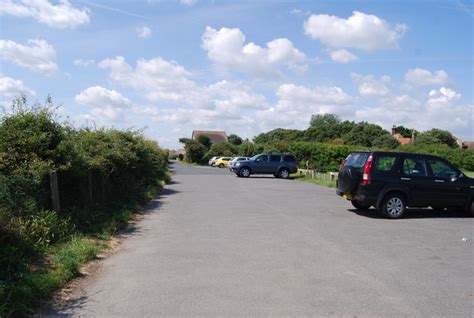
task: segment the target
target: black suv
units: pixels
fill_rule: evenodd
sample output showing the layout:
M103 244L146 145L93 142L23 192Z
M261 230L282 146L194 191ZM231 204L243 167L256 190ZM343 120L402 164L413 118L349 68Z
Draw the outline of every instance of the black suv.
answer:
M474 179L467 177L449 162L436 156L420 154L387 152L353 152L341 163L337 184L337 194L351 201L354 207L361 210L368 209L372 206L380 210L385 217L392 218L400 218L405 214L407 206L414 207L431 207L435 209L462 208L474 216Z
M249 159L250 160L238 161L233 167L233 171L240 177L248 177L252 174L272 174L276 177L285 179L289 178L291 173L296 173L298 168L295 157L289 154L275 153L271 153L267 154L259 154Z

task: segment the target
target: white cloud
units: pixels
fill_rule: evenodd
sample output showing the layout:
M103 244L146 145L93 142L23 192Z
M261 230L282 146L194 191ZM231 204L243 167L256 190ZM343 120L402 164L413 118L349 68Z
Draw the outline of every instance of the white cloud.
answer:
M441 89L435 90L431 90L429 93L429 98L426 104L433 109L438 109L441 111L443 111L445 107L452 105L452 103L459 99L462 95L451 89L444 87L439 88Z
M198 0L180 0L180 3L185 6L188 6L189 7L194 5L197 1Z
M352 53L344 49L338 49L340 50L331 51L330 54L331 59L336 62L345 64L358 60L358 57Z
M346 19L335 16L323 14L312 14L304 24L305 33L312 38L320 41L324 44L330 47L341 48L352 48L370 51L396 47L398 41L403 35L407 29L406 25L402 24L397 24L393 27L386 21L376 16L354 11L352 15Z
M19 17L30 17L41 23L45 24L51 27L62 29L67 28L74 28L80 25L88 23L90 21L89 10L85 8L79 9L72 6L68 0L60 0L58 4L55 5L46 0L23 0L19 1L3 0L0 3L0 15L7 14Z
M129 65L123 57L119 56L112 59L105 59L98 64L99 68L109 70L109 78L114 81L128 87L131 87L144 94L145 98L152 102L160 102L184 105L200 105L206 108L209 101L201 96L199 88L194 81L190 79L191 73L174 61L168 61L158 57L149 60L141 59L137 60L135 69Z
M443 70L439 70L435 72L432 72L428 70L419 68L409 69L405 75L405 79L406 83L410 86L421 86L440 85L445 85L448 81L448 74Z
M353 99L339 87L333 86L318 86L314 88L292 84L283 84L277 89L276 94L279 99L275 106L262 111L257 111L257 118L260 125L261 129L271 129L279 127L288 128L295 128L306 129L312 114L322 114L326 113L343 114L347 115L352 112L351 106Z
M90 112L82 116L85 120L92 120L104 124L110 121L115 121L123 117L124 110L132 107L132 104L129 99L125 97L120 93L114 90L110 90L100 86L93 86L84 90L75 96L74 100L77 103L91 108Z
M19 66L27 68L33 71L48 74L54 73L58 68L57 64L54 62L56 54L54 47L44 40L30 40L28 42L29 46L20 44L10 40L0 40L0 58L11 62Z
M355 73L351 73L352 80L357 84L359 93L362 97L366 98L377 97L384 97L390 95L390 90L388 86L391 82L391 78L387 76L383 76L378 80L372 75L365 76Z
M147 38L151 36L152 32L150 28L145 26L141 27L137 27L136 29L136 32L138 36L138 37L143 38Z
M438 90L433 90L424 98L415 98L408 95L392 96L381 99L377 106L373 107L363 107L356 110L355 118L358 120L364 120L378 124L386 129L390 129L393 124L402 125L406 127L411 127L421 131L430 129L434 127L448 130L459 136L465 136L472 135L472 125L474 105L464 104L459 103L460 94L449 88L442 87Z
M0 74L0 96L11 97L18 96L20 92L26 95L35 95L36 93L32 90L26 86L24 84L21 80L17 80L9 77L2 77Z
M219 31L207 26L205 32L202 37L202 48L207 51L208 58L217 65L228 70L245 72L260 76L264 76L273 75L278 72L278 66L285 66L291 69L299 66L306 61L306 56L293 46L292 42L285 38L281 38L273 40L267 43L265 47L261 47L252 42L245 44L245 35L237 28L230 29L222 27Z
M75 59L73 62L74 65L77 66L87 67L95 64L95 60L91 59Z

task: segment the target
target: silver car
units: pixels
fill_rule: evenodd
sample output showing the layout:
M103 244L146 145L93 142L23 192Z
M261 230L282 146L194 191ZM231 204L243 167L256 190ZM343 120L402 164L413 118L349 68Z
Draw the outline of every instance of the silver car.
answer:
M249 157L234 157L230 163L229 165L229 169L232 173L234 168L234 167L237 162L242 161L249 160Z
M216 156L212 157L210 160L209 158L208 164L213 167L215 166L215 161L220 158L222 157L219 156Z

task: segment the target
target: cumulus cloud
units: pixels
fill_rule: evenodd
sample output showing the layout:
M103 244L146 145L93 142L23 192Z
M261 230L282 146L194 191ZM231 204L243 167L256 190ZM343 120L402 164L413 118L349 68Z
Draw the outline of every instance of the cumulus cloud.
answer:
M441 85L445 85L448 81L448 74L443 70L439 70L434 72L424 69L418 68L410 69L406 72L405 77L405 82L410 86L420 86Z
M151 36L152 32L150 28L145 26L141 27L137 27L136 29L136 32L138 36L138 37L143 38L147 38Z
M9 61L19 66L27 68L33 71L45 74L50 74L55 72L58 68L57 64L54 62L56 54L54 47L44 40L37 39L35 40L31 39L27 41L29 45L23 45L10 40L0 40L0 59Z
M285 66L291 69L299 66L306 61L306 55L293 46L292 42L285 38L281 38L273 40L267 43L265 47L259 46L252 42L245 44L245 35L237 28L230 29L224 27L219 30L214 29L208 26L205 31L202 37L202 48L207 51L208 58L217 65L226 69L241 71L259 76L266 76L276 74L279 66Z
M82 24L86 24L90 21L89 10L85 8L79 9L72 6L68 0L60 0L58 4L53 4L46 0L22 0L20 1L4 0L0 4L0 15L6 14L18 17L29 17L34 19L40 23L48 25L50 27L62 29L67 28L74 28Z
M105 123L107 120L112 121L116 120L122 117L125 109L132 107L131 101L120 93L114 90L110 90L100 86L92 86L77 94L74 99L76 103L87 106L91 109L89 113L83 115L83 119L91 120L102 123Z
M35 91L32 90L26 86L24 84L21 80L17 80L9 77L2 77L0 74L0 96L8 97L10 98L16 96L21 93L25 94L26 95L36 95Z
M465 104L459 103L460 94L449 88L441 87L440 89L432 90L426 97L415 98L406 94L381 98L378 104L374 107L362 107L356 110L355 117L358 120L364 120L376 123L387 129L388 129L394 124L399 124L419 130L427 130L434 127L448 130L459 136L466 136L472 133L472 121L474 105Z
M275 105L265 110L257 112L257 116L258 122L262 129L271 129L279 127L288 128L296 128L303 129L307 127L312 114L322 114L326 113L345 114L352 111L351 107L353 98L345 92L342 88L335 86L319 86L312 88L300 85L290 84L283 84L277 89L276 94L278 100Z
M313 14L305 21L304 26L305 33L312 38L318 40L325 45L336 48L353 48L367 51L371 51L396 47L399 40L407 30L407 26L403 24L397 24L393 26L386 21L374 15L366 14L355 10L352 15L346 19L331 15L323 14Z
M95 60L91 59L75 59L73 62L74 65L77 66L87 67L95 64Z
M338 49L340 50L331 51L330 54L331 59L336 62L345 64L358 60L358 57L352 53L344 49Z
M365 98L378 97L384 97L390 95L390 90L388 86L391 82L390 76L383 76L379 79L377 79L372 75L368 75L364 76L356 73L351 73L352 79L357 86L360 96Z

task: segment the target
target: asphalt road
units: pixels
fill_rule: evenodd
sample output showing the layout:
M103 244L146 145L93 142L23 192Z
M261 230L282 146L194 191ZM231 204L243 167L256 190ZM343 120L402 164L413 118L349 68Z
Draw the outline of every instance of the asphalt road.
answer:
M175 166L174 181L151 206L136 229L122 244L119 251L103 261L98 272L90 277L66 306L54 309L50 314L143 317L254 317L267 316L271 317L336 316L373 316L382 317L407 316L472 317L474 298L474 219L456 215L414 210L403 220L388 220L380 218L376 210L357 215L349 203L335 195L334 189L270 177L237 178L225 169Z

